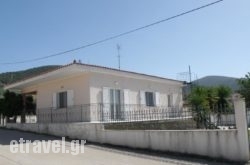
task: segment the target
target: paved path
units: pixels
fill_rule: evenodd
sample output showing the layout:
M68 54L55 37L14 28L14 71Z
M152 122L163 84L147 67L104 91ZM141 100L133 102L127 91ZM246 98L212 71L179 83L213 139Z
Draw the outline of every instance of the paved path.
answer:
M0 129L0 165L35 165L58 165L73 165L77 164L98 165L166 165L164 164L170 165L181 164L185 165L189 164L222 164L199 159L189 158L184 158L181 156L174 156L162 155L145 153L140 151L125 149L114 147L97 145L93 144L88 144L84 146L84 153L79 154L75 155L63 153L51 153L52 149L49 154L43 153L38 154L33 152L34 146L31 146L35 140L45 140L47 145L49 141L58 140L62 140L52 136L42 135L30 133L4 129ZM31 140L31 143L27 143L30 153L13 153L10 152L10 140L19 140L21 137L25 140ZM66 149L70 151L70 142L66 142Z

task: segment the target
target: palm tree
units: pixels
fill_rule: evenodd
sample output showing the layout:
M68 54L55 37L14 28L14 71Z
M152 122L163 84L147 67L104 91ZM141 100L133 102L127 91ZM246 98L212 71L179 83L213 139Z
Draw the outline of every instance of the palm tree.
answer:
M240 87L239 92L245 99L246 105L248 107L250 107L250 72L248 72L245 76L245 77L238 80L238 83Z
M217 111L218 117L217 115L218 121L217 119L218 125L221 121L221 114L226 112L228 110L229 106L229 104L228 99L231 94L232 93L231 88L230 88L226 86L219 86L217 89L218 100L217 103Z
M211 122L211 117L214 117L214 115L211 115L211 111L212 112L214 113L216 110L218 98L218 95L217 88L213 87L208 87L207 90L207 99L209 107L209 113L210 111L209 115L210 114L208 118L209 122L208 120L209 124L209 128L210 128L214 127L214 123Z
M216 108L216 105L218 101L218 93L217 88L213 87L209 87L208 89L207 87L207 99L210 111L215 112Z
M207 99L207 89L204 87L196 86L198 87L193 88L191 94L189 96L188 100L191 105L192 105L192 109L195 115L194 114L194 119L196 122L197 129L198 128L202 128L204 125L207 129L207 114L209 109L209 105Z

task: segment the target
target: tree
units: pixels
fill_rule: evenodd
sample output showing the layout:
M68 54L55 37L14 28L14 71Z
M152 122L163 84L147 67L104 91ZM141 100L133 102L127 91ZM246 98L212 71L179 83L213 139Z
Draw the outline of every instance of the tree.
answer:
M2 114L3 116L4 106L4 99L2 98L0 98L0 122L3 122L2 121L2 116L3 118ZM0 123L1 124L3 123Z
M246 106L249 107L250 107L250 72L247 72L249 73L245 75L245 78L242 78L238 80L238 85L239 83L240 88L238 92L245 98Z
M232 92L231 88L230 88L226 86L219 86L218 88L217 86L217 91L218 99L217 103L218 107L218 112L224 112L229 108L229 104L228 100L229 96L233 93Z
M207 127L207 116L209 109L209 103L207 99L207 88L198 86L194 88L193 88L190 95L189 96L188 100L192 107L192 111L194 112L194 119L196 122L197 129L198 128Z
M25 100L25 109L26 107L25 111L26 109L26 114L35 114L35 105L34 100L32 96L27 96Z
M2 98L0 98L0 116L2 113L3 117L7 117L8 122L10 122L9 118L12 117L14 118L14 122L15 122L18 115L24 116L25 119L25 113L30 114L35 114L35 109L36 105L34 103L33 97L31 96L27 96L25 99L25 110L24 112L23 98L21 94L17 94L13 92L11 92L7 90L7 91L4 92L4 97Z
M207 91L205 87L202 87L198 86L194 88L193 89L188 99L189 103L191 103L192 107L196 110L197 110L201 107L205 108L206 107L207 109L208 103L206 97L206 93Z
M213 112L217 111L216 110L216 106L217 107L216 105L218 100L218 92L217 88L213 87L208 87L207 90L207 94L206 92L208 104L209 105L209 109Z
M2 97L0 100L0 114L2 114L4 110L4 99Z
M217 122L219 123L221 120L221 114L227 110L229 109L230 105L228 99L228 98L231 94L232 93L230 88L226 86L212 87L202 87L198 86L194 88L193 89L188 100L192 107L192 109L194 113L194 119L196 122L197 128L201 128L203 127L207 128L211 126L211 120L210 113L212 112L217 113Z
M217 88L217 94L218 98L217 103L217 110L216 108L217 116L217 124L218 126L221 122L221 117L222 113L230 112L229 111L229 107L230 107L228 99L231 94L232 93L231 88L230 88L226 86L220 86L218 87Z
M19 94L17 94L13 92L11 92L7 90L4 94L3 104L2 108L3 106L3 115L9 118L10 117L14 117L14 120L16 120L17 115L20 115L23 109L23 103L22 96Z

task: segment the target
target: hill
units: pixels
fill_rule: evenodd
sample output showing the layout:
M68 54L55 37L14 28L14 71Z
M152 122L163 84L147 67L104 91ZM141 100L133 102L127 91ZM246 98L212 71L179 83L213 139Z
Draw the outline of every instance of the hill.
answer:
M4 84L7 84L11 83L30 77L49 71L57 68L61 66L59 65L50 65L46 66L43 66L29 69L20 71L12 72L0 73L0 98L1 96L3 91L2 89ZM221 76L207 76L200 79L193 81L193 84L203 86L216 86L223 85L228 86L234 91L238 90L239 88L239 87L237 83L237 78Z
M43 66L29 69L20 71L12 72L1 73L0 76L0 88L5 84L13 83L14 82L30 77L46 72L54 69L59 67L59 65L49 65L47 66Z
M238 90L239 88L239 86L237 82L238 79L237 78L221 76L208 76L204 77L200 79L193 81L193 85L194 84L202 86L208 86L206 87L215 86L224 85L229 87L234 91Z

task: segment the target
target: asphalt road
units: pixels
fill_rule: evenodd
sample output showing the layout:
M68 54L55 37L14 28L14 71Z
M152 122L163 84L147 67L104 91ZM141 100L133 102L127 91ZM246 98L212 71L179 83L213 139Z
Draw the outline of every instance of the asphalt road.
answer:
M76 155L72 155L71 153L76 154L75 150L71 149L71 144L69 140L65 143L65 152L67 149L70 153L63 153L62 144L61 138L50 136L30 133L13 130L0 129L0 165L46 165L73 165L77 164L98 165L165 165L165 164L169 165L184 164L182 165L199 164L203 164L214 165L225 164L227 163L217 162L210 160L200 159L191 157L187 157L179 155L170 155L162 153L156 153L140 150L135 150L123 148L93 144L84 144L84 153L80 153ZM34 153L39 150L33 149L39 145L36 140L45 141L43 145L49 146L49 142L51 144L56 141L61 143L58 147L62 150L58 153L52 153L52 147L49 148L49 153L41 152L43 153ZM12 153L10 150L13 145L10 145L11 140L19 141L23 137L23 140L31 140L25 143L22 150L20 142L15 147L17 153ZM29 151L29 153L20 153L24 151L27 152Z

